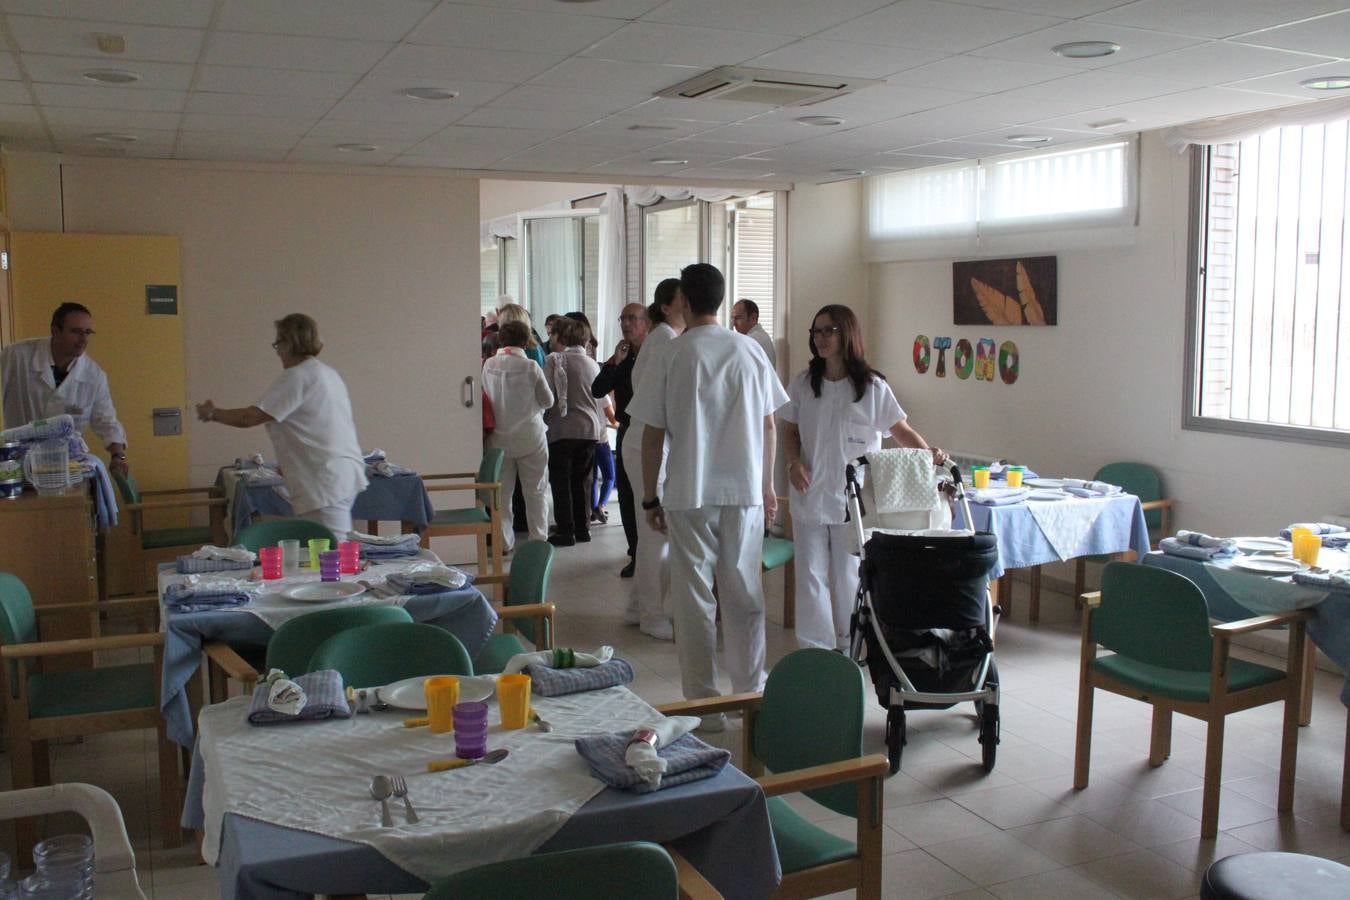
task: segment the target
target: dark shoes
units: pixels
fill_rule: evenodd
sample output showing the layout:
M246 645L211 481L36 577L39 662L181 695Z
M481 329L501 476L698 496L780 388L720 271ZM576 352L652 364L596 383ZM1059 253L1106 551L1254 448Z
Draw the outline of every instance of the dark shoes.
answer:
M576 539L570 536L565 536L559 533L554 533L547 538L548 542L555 547L568 547L573 546L577 543Z
M608 516L607 511L602 508L598 508L593 510L590 517L590 522L594 524L608 524Z
M591 541L591 537L589 531L585 532L578 532L575 537L576 543L586 543Z
M625 579L634 577L635 571L635 559L630 558L627 564L620 570L620 577Z

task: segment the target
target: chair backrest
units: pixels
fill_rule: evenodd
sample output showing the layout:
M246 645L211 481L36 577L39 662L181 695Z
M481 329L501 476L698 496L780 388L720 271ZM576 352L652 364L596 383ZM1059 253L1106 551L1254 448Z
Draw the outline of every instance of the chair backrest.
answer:
M307 666L308 672L334 668L341 673L346 684L360 687L382 685L417 676L444 674L453 675L473 675L472 662L465 648L455 635L436 626L419 623L384 623L349 629L330 637L316 649Z
M280 669L293 677L308 671L308 664L316 649L333 635L349 629L384 623L410 623L414 620L404 608L396 606L368 606L325 610L303 615L282 623L268 641L265 664L267 669Z
M1129 462L1115 462L1106 465L1099 469L1093 478L1097 480L1119 485L1127 492L1136 495L1144 502L1159 500L1165 497L1161 475L1155 468L1145 463ZM1149 528L1156 528L1161 526L1162 509L1145 510L1145 519Z
M111 472L112 477L118 488L122 501L127 504L138 503L142 500L135 477L129 472L125 475L115 472Z
M235 535L235 544L240 545L256 553L258 549L276 545L280 540L297 539L304 545L308 540L327 538L334 542L330 547L335 550L338 538L324 525L304 519L279 519L255 523L244 528Z
M508 606L546 603L548 586L555 549L548 541L530 540L519 544L513 553L510 571L510 581L506 602ZM530 642L538 645L534 622L518 619L514 625Z
M30 593L21 579L9 573L0 572L0 640L6 645L35 642L38 637L36 619ZM11 688L17 693L19 673L19 660L12 660L8 663Z
M763 692L763 700L754 722L754 753L771 772L780 773L863 756L863 732L866 686L861 668L845 655L818 648L796 650L779 661L770 673ZM856 817L856 786L845 784L805 792L808 796L838 813Z
M1106 648L1136 661L1176 670L1209 672L1212 662L1212 640L1207 603L1201 590L1186 577L1164 569L1132 563L1110 562L1102 572L1101 605L1092 615L1092 639Z
M484 452L476 480L480 483L500 483L504 462L504 451L499 448L486 448ZM490 509L492 502L492 492L485 489L476 491L477 501L486 509ZM506 502L510 502L510 498L506 498Z
M498 900L503 897L533 897L560 896L601 898L614 897L637 898L644 900L675 900L680 894L676 868L669 854L659 845L647 842L627 842L521 857L490 864L455 874L434 884L423 900Z

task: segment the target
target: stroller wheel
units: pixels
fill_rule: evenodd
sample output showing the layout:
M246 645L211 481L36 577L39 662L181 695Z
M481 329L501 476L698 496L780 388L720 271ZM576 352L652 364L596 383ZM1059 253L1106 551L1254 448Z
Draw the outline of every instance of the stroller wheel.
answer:
M902 707L893 707L888 710L886 729L886 742L890 767L890 774L895 774L900 768L904 744L906 743L906 725L905 712Z
M982 747L982 764L986 772L992 772L995 766L997 747L999 742L1000 720L998 705L985 703L981 713L981 723L979 740Z

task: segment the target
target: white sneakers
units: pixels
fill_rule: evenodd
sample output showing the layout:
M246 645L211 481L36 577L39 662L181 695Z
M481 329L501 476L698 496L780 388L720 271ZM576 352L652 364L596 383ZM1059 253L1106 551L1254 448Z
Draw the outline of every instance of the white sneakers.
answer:
M667 618L654 619L641 623L640 629L642 633L657 640L666 641L674 641L673 623Z

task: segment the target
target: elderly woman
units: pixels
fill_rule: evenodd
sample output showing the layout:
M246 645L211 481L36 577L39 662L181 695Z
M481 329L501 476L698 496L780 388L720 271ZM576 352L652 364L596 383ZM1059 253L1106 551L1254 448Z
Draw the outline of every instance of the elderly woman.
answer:
M352 531L351 506L355 498L368 484L348 392L338 372L316 359L322 347L316 322L305 314L290 314L275 322L276 338L272 345L284 370L255 405L236 408L219 408L209 399L195 407L200 420L244 428L266 425L297 516L322 524L340 538Z
M600 366L584 352L590 331L578 321L564 317L554 324L551 347L555 352L546 357L544 375L554 394L554 403L545 416L549 454L548 467L557 531L548 541L556 546L566 546L589 541L590 501L586 480L594 465L595 445L604 435L604 402L593 397L590 389Z

